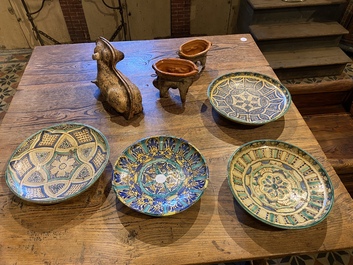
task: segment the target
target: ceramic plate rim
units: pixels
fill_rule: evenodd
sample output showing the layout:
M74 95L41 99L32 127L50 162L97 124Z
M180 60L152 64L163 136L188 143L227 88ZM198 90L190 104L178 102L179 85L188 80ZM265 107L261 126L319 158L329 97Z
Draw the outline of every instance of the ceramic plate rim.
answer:
M117 158L114 163L113 165L112 176L112 185L115 192L116 196L119 200L122 203L130 209L134 210L135 211L149 216L158 217L162 217L171 216L182 212L188 209L199 201L207 188L209 183L209 168L207 162L205 158L197 147L192 144L188 141L181 137L177 137L172 135L166 135L162 134L164 135L155 135L144 137L134 142L126 147ZM203 161L206 168L206 182L201 192L196 200L191 204L190 204L185 208L180 211L170 212L166 214L154 214L150 213L131 207L131 205L127 204L125 200L118 195L115 188L116 187L116 183L114 179L115 170L115 166L118 161L124 154L127 151L133 146L139 143L147 140L152 138L172 138L186 143L198 152Z
M223 117L231 121L246 125L250 125L254 126L263 125L277 120L284 116L287 112L292 102L291 95L289 91L280 81L273 78L265 74L249 71L239 71L235 72L230 72L222 75L212 80L208 87L207 92L207 96L212 106L216 111L218 113ZM225 112L221 110L214 104L214 100L212 99L211 94L214 88L214 84L219 80L233 75L247 75L256 78L260 76L269 82L272 82L275 86L279 88L286 99L287 102L285 108L281 111L280 115L279 115L272 119L259 122L251 122L240 119L236 117L229 117Z
M104 172L105 168L108 163L110 155L110 148L109 143L105 135L99 130L92 126L86 124L75 122L63 122L61 123L57 123L46 127L39 130L32 134L20 143L15 149L12 153L6 164L5 179L7 185L13 194L25 201L34 203L38 204L47 205L59 203L68 200L77 196L84 192L88 189L99 179L100 175ZM8 181L9 177L9 163L12 161L13 157L22 145L24 143L45 130L48 130L54 127L61 126L63 125L72 125L83 126L95 131L101 136L106 144L107 150L107 155L105 161L100 168L96 173L92 179L95 179L91 183L82 190L71 195L63 198L57 199L51 199L41 200L25 198L19 194L13 189Z
M255 140L245 143L240 146L233 152L228 161L227 170L227 179L228 185L231 191L233 198L235 198L238 204L249 214L256 219L268 225L279 228L284 229L290 230L303 229L311 227L317 225L327 218L333 207L334 201L334 187L330 177L326 170L319 161L310 154L297 146L284 141L271 139L258 139L260 140ZM232 187L231 180L232 182L231 171L231 165L234 157L237 153L242 151L245 148L255 143L260 143L262 142L264 143L260 146L264 146L268 143L280 143L290 147L298 149L298 151L303 153L315 162L320 168L327 177L327 182L331 188L331 192L332 198L331 202L327 211L324 215L322 215L320 219L307 225L289 226L280 225L263 219L255 214L246 207L238 197ZM269 144L272 146L274 144Z

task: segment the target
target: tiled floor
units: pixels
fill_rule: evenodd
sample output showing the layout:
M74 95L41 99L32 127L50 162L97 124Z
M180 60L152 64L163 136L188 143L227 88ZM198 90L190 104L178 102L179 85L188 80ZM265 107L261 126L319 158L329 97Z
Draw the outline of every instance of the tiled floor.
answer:
M21 78L31 54L31 50L8 50L4 51L0 51L0 124L7 110ZM275 259L268 260L265 262L269 265L336 265L353 265L353 249L334 252L329 252L310 255L291 256ZM283 81L284 84L292 83L298 83L302 82L307 83L321 82L343 78L347 78L343 75L347 75L353 79L353 64L348 64L342 76L334 76L318 78L295 79ZM226 265L236 264L237 265L247 265L253 262L240 262L238 263L227 263Z
M31 55L31 50L26 49L24 50L10 50L0 51L0 123L4 116L15 93L21 77L23 73L29 59Z
M320 254L311 255L289 256L277 259L268 260L268 265L325 265L353 265L353 249L345 250L334 252L318 253Z

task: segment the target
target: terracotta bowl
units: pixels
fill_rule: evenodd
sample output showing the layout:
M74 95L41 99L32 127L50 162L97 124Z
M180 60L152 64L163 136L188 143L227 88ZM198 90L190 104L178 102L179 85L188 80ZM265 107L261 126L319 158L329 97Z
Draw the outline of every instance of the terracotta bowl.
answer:
M175 58L168 58L157 61L152 67L156 72L158 76L167 78L170 77L184 78L193 76L197 74L198 73L198 69L196 65L191 61L185 59Z
M186 42L180 46L179 51L179 55L181 58L190 59L201 56L206 54L210 48L211 48L212 44L210 41L203 39L196 39Z

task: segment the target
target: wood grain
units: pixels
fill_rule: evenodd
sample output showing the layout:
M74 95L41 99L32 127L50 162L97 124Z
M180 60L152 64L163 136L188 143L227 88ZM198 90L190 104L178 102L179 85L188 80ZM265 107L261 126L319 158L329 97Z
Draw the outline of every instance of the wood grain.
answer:
M277 78L249 34L205 37L214 44L208 54L205 70L189 89L185 105L181 105L177 90L170 90L170 98L160 100L158 91L152 84L155 74L151 66L154 62L165 57L176 57L177 48L188 38L162 40L119 42L114 43L115 47L125 53L125 59L116 66L139 87L142 93L144 113L128 121L114 111L102 101L97 88L91 81L96 77L96 64L91 58L94 43L36 47L8 111L0 127L0 224L0 250L1 264L207 264L219 262L247 260L341 249L353 247L353 202L325 155L293 103L286 115L275 122L260 127L250 127L233 123L219 116L212 108L207 98L207 87L214 78L233 71L255 71ZM227 161L237 147L249 141L264 138L278 139L298 146L313 155L326 169L335 187L335 201L332 211L324 221L313 227L301 230L284 230L275 228L260 222L248 214L235 202L227 183ZM4 175L7 161L16 147L29 136L44 127L66 121L80 122L93 126L103 132L108 139L111 149L110 162L98 182L86 192L71 200L59 204L44 206L25 202L13 195L6 185ZM179 214L164 218L149 217L131 210L118 201L111 187L111 175L113 166L120 153L129 145L141 138L159 134L172 135L183 138L196 146L204 156L209 166L210 176L209 186L200 200L189 209ZM248 41L241 41L240 37L245 37Z
M266 9L277 8L292 7L313 6L329 5L334 4L343 4L346 2L343 0L313 0L308 3L307 1L282 1L270 0L266 1L256 0L248 0L255 9Z
M257 41L275 40L282 39L307 38L313 37L332 36L338 36L348 34L348 31L336 21L320 22L313 22L312 21L305 23L294 23L272 24L258 24L250 25L251 32Z

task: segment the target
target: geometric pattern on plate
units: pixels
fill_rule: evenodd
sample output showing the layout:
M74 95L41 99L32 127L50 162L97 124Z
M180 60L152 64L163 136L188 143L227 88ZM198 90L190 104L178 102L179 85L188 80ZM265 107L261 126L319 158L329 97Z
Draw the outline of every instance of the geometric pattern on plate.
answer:
M229 160L228 169L228 181L233 194L236 199L242 207L254 217L268 224L278 227L288 229L296 229L309 227L317 224L327 217L332 207L334 198L334 190L330 178L322 166L309 154L297 147L284 142L273 140L257 140L246 144L238 148Z
M226 118L243 124L254 125L261 125L278 119L284 115L290 106L291 100L290 92L279 82L272 78L258 73L248 72L238 72L226 74L214 80L209 86L208 91L208 95L211 104L217 112Z
M55 203L77 195L84 191L94 183L99 177L103 171L108 161L109 155L109 146L105 137L97 130L92 127L86 125L75 123L63 123L47 128L41 130L31 136L19 145L12 155L8 163L6 174L6 180L9 187L15 194L25 200L46 204Z
M114 166L113 179L112 184L118 198L127 206L137 211L148 215L157 216L163 216L175 214L185 210L198 201L206 188L208 183L208 168L205 160L199 151L192 145L183 139L170 136L155 136L148 138L142 139L125 149L123 153L117 160Z

